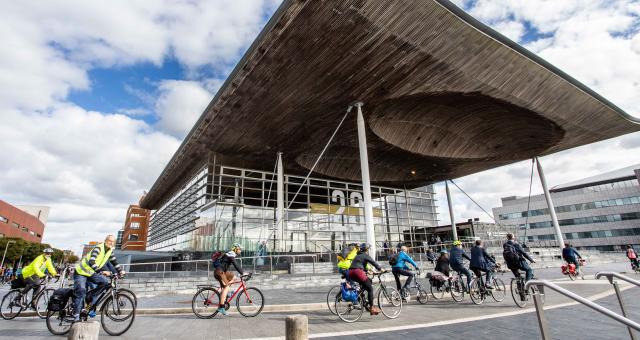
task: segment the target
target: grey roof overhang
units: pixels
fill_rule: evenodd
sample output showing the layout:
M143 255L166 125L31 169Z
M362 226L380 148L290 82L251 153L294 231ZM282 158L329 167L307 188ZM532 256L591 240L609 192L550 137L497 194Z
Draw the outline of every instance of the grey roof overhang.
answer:
M284 152L286 173L306 174L351 102L362 101L367 130L371 177L373 184L413 187L470 174L540 155L544 155L638 131L640 122L587 87L529 51L476 20L446 0L349 0L319 1L285 0L216 94L142 202L142 207L155 209L181 185L210 152L240 159L240 165L272 171L277 150ZM354 181L360 180L355 117L352 112L316 170L315 176Z

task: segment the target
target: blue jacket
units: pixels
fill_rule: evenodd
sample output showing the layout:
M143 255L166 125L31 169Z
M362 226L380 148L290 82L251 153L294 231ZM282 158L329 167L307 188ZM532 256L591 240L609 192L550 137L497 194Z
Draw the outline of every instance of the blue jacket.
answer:
M403 251L400 251L397 256L398 256L397 261L395 265L393 265L394 268L409 269L407 265L406 266L406 262L408 262L414 266L415 268L419 267L410 256Z
M450 262L451 266L462 266L463 264L463 257L469 260L470 261L471 259L465 252L463 248L462 247L454 246L454 248L453 246L449 252L449 254Z
M563 259L567 260L567 259L575 261L576 259L576 257L581 257L581 256L574 247L564 247L562 251L562 255Z
M477 268L486 270L491 268L495 265L495 261L490 255L486 253L486 251L483 247L475 245L471 250L471 255L470 268Z

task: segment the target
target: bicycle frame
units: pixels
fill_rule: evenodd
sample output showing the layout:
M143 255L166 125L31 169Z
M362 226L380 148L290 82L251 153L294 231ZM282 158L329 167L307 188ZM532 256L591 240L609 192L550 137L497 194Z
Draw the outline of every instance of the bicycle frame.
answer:
M230 303L236 296L240 291L244 292L250 302L251 300L247 292L246 291L245 281L241 280L236 280L230 283L233 284L231 285L239 283L240 284L236 289L231 296L229 296L225 299L225 303Z

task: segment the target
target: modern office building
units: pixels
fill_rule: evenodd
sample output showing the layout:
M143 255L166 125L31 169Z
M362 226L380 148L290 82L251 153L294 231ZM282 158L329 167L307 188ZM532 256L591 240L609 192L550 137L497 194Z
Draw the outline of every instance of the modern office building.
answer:
M89 253L97 244L101 243L97 241L92 241L88 243L83 245L83 248L81 258L84 258L88 252Z
M550 190L558 220L565 241L579 248L606 250L619 250L629 244L640 245L640 170L640 164L632 166L554 187ZM501 223L518 226L518 236L529 242L544 243L539 241L556 240L547 203L543 194L531 196L530 208L527 214L527 197L510 197L502 198L502 207L492 209Z
M130 250L145 251L146 249L147 234L149 225L150 211L142 208L138 205L130 205L127 211L125 222L121 239L121 250Z
M39 218L45 215L43 214L38 214L41 216L35 216L30 213L8 203L4 201L0 200L0 237L22 238L22 239L33 242L41 243L45 227L45 223ZM32 209L31 212L41 211L45 210L48 216L48 207L38 207L41 209Z
M438 225L431 184L640 130L640 122L567 74L481 23L446 0L382 1L284 1L226 80L140 204L142 208L153 210L147 244L149 250L211 250L225 247L237 240L252 249L266 241L270 252L320 251L338 248L339 243L354 241L381 244L387 237L391 242L406 240L407 230Z

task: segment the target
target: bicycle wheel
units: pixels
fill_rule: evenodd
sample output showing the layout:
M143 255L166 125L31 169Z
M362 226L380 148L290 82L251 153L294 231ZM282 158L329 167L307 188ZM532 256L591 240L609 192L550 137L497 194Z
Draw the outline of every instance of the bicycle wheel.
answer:
M48 311L46 318L46 325L48 329L52 334L57 335L64 335L68 333L73 323L73 318L71 310L71 307L68 306L59 311Z
M331 288L328 293L326 298L327 302L327 305L329 309L332 314L337 315L336 311L335 310L335 301L336 295L341 293L341 286L339 285Z
M493 299L497 302L501 302L504 301L506 293L506 288L504 282L499 278L493 278L493 290L491 290L491 295Z
M205 319L213 318L218 312L219 303L220 299L220 294L217 290L212 287L207 287L199 290L195 293L192 299L192 311L198 318Z
M121 294L126 294L130 296L134 302L134 304L137 308L137 298L136 294L132 291L128 289L124 288L118 288L118 293Z
M480 282L478 279L474 279L471 284L470 289L470 297L473 303L477 305L481 305L484 300L484 295L482 291L480 286Z
M347 301L342 299L342 294L338 294L335 299L335 309L338 316L341 320L348 323L352 323L360 319L363 313L364 307L362 304L364 298L362 294L359 294L359 298L357 302Z
M130 328L134 321L136 308L133 300L129 295L116 293L115 298L109 297L102 306L101 311L101 323L103 328L109 335L116 336L122 335Z
M464 298L464 294L465 292L464 287L464 283L459 279L451 281L451 295L455 302L461 302Z
M417 299L420 304L426 304L428 301L428 294L426 290L425 290L421 287L418 288Z
M527 305L528 296L525 292L520 290L518 287L518 280L514 278L513 278L510 285L512 297L515 303L518 307L523 308Z
M48 288L43 290L42 290L35 299L36 313L41 319L45 319L47 315L47 308L49 300L49 298L53 295L54 289Z
M444 283L441 283L438 287L438 284L434 285L433 283L430 283L430 291L432 296L437 300L441 299L444 297L445 289Z
M19 289L15 289L10 291L4 296L0 305L0 315L3 319L8 320L14 319L16 317L21 313L24 308L19 306L15 305L15 299L21 299L22 297Z
M378 306L383 314L388 318L394 319L398 317L402 309L402 299L400 293L396 289L388 287L383 287L379 292L377 297L378 301Z
M258 315L262 310L264 306L264 297L262 292L258 288L252 287L247 287L244 292L240 292L236 300L236 306L240 314L246 317L254 317Z

